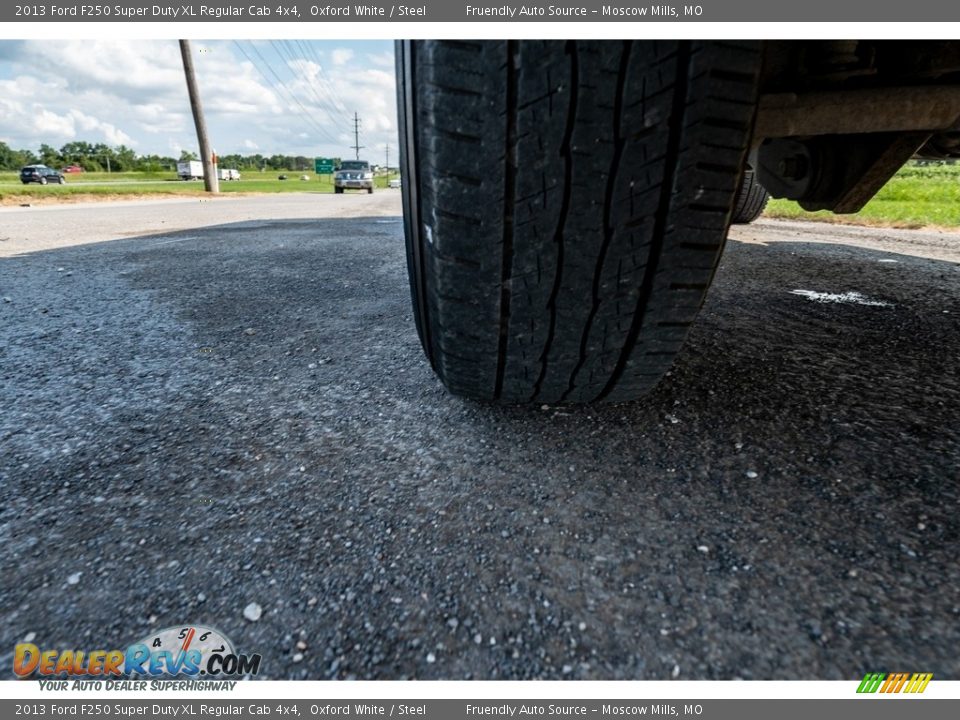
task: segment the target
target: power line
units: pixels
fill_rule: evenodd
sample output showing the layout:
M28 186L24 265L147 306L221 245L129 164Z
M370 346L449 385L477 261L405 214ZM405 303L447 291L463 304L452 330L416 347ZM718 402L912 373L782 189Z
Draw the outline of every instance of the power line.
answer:
M296 41L299 46L303 49L305 57L312 58L311 62L315 63L317 69L316 78L316 84L320 93L325 97L329 99L332 109L341 116L338 123L348 116L349 112L332 82L326 76L323 65L319 58L315 49L307 42ZM331 119L333 116L331 112Z
M279 89L282 87L287 97L300 107L303 112L304 120L310 124L329 142L336 144L337 140L331 135L328 130L317 122L296 96L286 85L271 65L265 59L253 43L249 41L251 51L259 58L260 62L276 80L276 84L268 78L261 67L247 53L239 42L234 39L234 43L247 60L254 66L270 87L280 95Z
M308 42L302 43L309 51L318 68L318 78L322 81L322 86L325 91L334 101L334 107L341 113L348 114L347 108L335 86L328 77L324 69L324 65L321 61L314 47Z
M286 84L279 76L272 66L263 56L252 42L248 41L252 50L275 78L279 84L283 88L287 95L303 112L304 118L308 122L322 135L326 138L328 142L336 143L337 141L324 126L319 123L307 109L292 90Z
M322 98L319 93L315 84L308 79L305 83L313 97L317 103L317 107L325 113L331 125L335 126L339 125L338 120L332 115L327 106L329 101ZM290 65L297 63L296 52L287 41L280 41L283 45L288 55L284 59L279 50L279 46L274 45L274 49L278 56L281 57L281 61ZM274 40L270 43L274 44Z

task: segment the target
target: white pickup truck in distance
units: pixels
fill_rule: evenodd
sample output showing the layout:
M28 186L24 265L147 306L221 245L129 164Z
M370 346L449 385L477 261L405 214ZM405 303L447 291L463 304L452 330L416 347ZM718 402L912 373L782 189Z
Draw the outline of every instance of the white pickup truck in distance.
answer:
M334 189L336 194L342 194L345 189L352 189L365 190L369 193L373 193L374 185L374 175L369 162L358 160L352 161L342 161L341 165L334 175Z

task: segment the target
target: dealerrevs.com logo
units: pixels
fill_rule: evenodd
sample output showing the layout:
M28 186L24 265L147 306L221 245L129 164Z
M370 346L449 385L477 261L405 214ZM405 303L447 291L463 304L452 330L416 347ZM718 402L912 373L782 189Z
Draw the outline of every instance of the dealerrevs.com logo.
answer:
M912 694L923 693L933 677L933 673L867 673L858 687L856 692L870 694L874 693L889 694L901 693Z
M181 675L191 677L218 677L253 676L259 672L261 659L260 654L238 654L230 640L217 630L202 626L181 626L166 628L150 635L122 650L42 649L33 643L22 643L15 646L13 668L16 676L22 678L34 676L45 677L171 677Z

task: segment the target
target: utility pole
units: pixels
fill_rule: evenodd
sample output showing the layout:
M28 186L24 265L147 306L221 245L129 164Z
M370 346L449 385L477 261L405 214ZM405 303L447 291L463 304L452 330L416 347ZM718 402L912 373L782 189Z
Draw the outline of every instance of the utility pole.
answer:
M219 193L219 181L216 174L216 168L214 159L207 135L207 131L193 65L189 40L179 40L191 108L195 123L201 157L204 169L204 182L206 191L213 193Z
M389 154L390 147L388 142L385 146L385 169L388 174L389 172Z
M354 159L359 160L359 150L364 148L366 146L359 146L359 134L360 120L357 112L355 112L354 125L355 145L350 147L355 150L356 154Z

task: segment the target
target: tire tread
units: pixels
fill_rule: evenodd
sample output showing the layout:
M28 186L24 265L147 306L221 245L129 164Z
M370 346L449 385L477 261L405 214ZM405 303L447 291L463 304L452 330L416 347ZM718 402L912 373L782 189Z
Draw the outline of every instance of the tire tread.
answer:
M709 288L725 240L754 116L760 55L758 43L663 41L488 41L463 45L419 40L414 45L416 83L400 92L414 92L415 153L419 174L420 227L408 230L408 242L418 242L423 272L424 314L418 321L425 347L440 378L454 394L506 403L624 401L644 395L669 366Z

